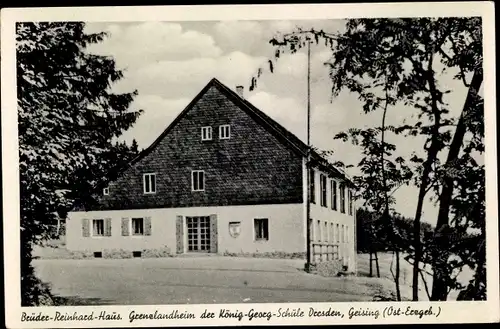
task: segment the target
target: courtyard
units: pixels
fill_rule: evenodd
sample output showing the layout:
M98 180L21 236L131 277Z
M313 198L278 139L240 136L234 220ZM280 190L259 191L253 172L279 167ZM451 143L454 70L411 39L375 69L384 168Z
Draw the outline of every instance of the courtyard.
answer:
M347 276L330 278L303 272L304 261L299 259L277 259L212 256L187 256L170 258L99 259L38 259L33 262L39 277L50 284L53 293L66 305L112 305L177 304L185 304L285 302L330 302L371 301L375 295L391 290L392 283L389 279Z

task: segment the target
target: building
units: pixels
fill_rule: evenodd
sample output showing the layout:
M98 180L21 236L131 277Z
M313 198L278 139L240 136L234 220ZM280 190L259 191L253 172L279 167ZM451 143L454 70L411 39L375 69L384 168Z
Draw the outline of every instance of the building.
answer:
M168 247L175 253L262 253L269 252L302 253L306 252L306 173L307 146L298 138L244 99L241 86L235 92L213 78L156 140L125 168L104 190L97 205L91 209L69 212L66 224L67 249L100 252L109 249L122 249L139 255L141 251ZM312 241L318 244L338 248L335 256L353 269L355 256L355 219L349 178L312 150L311 155L311 201L310 206Z

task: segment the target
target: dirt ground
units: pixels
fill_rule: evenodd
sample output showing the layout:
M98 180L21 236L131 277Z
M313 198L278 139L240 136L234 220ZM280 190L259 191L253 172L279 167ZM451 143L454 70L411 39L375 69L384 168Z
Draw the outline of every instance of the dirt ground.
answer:
M37 259L33 263L40 278L51 285L53 293L58 296L60 302L70 305L82 305L175 304L267 302L329 302L372 301L376 295L388 296L396 290L390 270L392 254L386 253L379 253L380 278L369 277L369 255L359 253L357 261L358 271L357 276L327 278L304 272L304 260L296 259L274 259L212 256L130 259L64 259L64 248L45 248L36 252ZM411 300L411 265L402 259L401 266L401 291L403 299ZM420 280L420 300L427 300L424 283ZM426 280L430 290L432 280L428 276ZM451 293L450 300L454 299L455 293Z
M303 272L303 260L285 260L212 256L210 257L188 257L137 259L35 260L34 264L40 278L51 284L53 293L64 299L66 304L72 305L105 304L121 305L134 304L175 304L269 302L330 302L369 301L385 287L379 282L384 279L351 277L329 278Z

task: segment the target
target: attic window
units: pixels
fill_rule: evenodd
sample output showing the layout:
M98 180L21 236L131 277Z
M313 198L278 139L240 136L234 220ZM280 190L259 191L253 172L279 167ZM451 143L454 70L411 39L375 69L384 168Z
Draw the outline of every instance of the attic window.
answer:
M204 171L199 170L196 170L192 171L192 191L204 191L205 179L204 175Z
M109 195L109 187L105 188L103 190L103 195Z
M156 193L156 174L154 173L147 173L143 175L143 184L144 194L152 194Z
M229 139L230 137L230 125L221 125L219 128L219 138L222 139Z
M201 134L201 140L204 141L212 140L212 127L208 126L204 127L202 127Z

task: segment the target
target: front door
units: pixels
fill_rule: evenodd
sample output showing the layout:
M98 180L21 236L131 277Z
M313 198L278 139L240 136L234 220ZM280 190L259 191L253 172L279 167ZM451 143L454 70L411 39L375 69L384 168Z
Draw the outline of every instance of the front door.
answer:
M200 216L198 217L186 217L187 228L188 238L188 252L210 252L210 216Z

